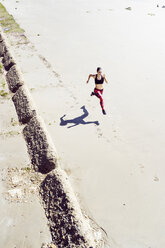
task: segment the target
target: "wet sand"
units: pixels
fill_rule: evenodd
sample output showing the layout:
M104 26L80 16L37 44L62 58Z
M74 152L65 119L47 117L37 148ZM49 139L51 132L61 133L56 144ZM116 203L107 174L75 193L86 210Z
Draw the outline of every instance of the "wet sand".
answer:
M111 247L133 248L164 248L165 244L164 230L165 226L164 210L165 206L164 153L165 134L164 127L165 123L164 112L165 100L164 95L165 33L164 29L165 9L161 8L163 1L157 9L157 1L96 1L73 1L68 2L60 1L46 1L41 0L36 2L23 0L18 2L5 0L3 3L25 31L27 36L35 47L28 45L13 45L13 51L22 71L27 85L30 89L40 113L44 119L63 162L63 166L70 176L71 181L82 205L96 222L106 230ZM101 66L106 74L109 81L104 90L105 108L108 116L103 116L97 98L89 96L94 87L92 80L86 86L86 81L89 73L95 73L96 66ZM93 123L81 124L82 120ZM124 9L131 6L132 10Z

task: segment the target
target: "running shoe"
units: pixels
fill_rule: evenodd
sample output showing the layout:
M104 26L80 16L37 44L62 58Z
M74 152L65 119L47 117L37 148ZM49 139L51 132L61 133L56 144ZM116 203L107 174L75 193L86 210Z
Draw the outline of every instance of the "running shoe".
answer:
M106 113L104 109L102 111L105 116L106 114Z

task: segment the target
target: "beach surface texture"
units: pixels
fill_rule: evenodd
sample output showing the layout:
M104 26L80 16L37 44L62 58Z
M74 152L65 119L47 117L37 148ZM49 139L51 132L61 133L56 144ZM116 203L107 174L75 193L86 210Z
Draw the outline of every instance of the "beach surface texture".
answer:
M72 0L68 1L60 0L17 0L3 0L3 4L24 31L28 41L21 44L17 39L10 40L10 45L25 82L37 107L38 112L44 121L58 152L63 170L65 170L82 208L101 230L105 240L104 247L119 248L165 248L165 217L164 213L165 205L165 170L164 166L165 128L165 119L164 115L165 107L165 27L165 2L152 0L112 0L94 1ZM92 79L86 84L89 73L95 74L97 66L101 66L109 84L105 84L103 96L107 116L102 114L98 98L89 96L94 87L94 83ZM3 28L4 34L8 35L9 29ZM46 242L49 242L48 235Z

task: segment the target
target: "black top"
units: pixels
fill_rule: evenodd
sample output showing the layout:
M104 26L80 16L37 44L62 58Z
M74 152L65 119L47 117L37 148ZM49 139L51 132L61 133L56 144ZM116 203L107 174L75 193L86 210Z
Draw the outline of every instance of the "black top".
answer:
M101 79L99 81L97 78L97 73L95 79L95 84L103 84L104 80L103 76L101 74Z

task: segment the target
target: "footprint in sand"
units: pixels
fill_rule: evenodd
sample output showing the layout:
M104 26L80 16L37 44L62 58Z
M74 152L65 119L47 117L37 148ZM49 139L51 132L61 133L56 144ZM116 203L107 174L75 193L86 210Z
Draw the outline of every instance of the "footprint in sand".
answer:
M70 168L66 168L64 169L67 175L70 176L72 172Z
M159 180L159 178L155 176L154 179L154 181L158 182Z
M102 133L100 128L97 128L98 138L102 137L103 135L103 133Z
M116 134L116 130L113 130L113 133ZM114 138L117 138L117 135L114 135Z
M99 128L97 128L98 138L102 138L106 140L106 142L110 143L110 139L109 139L103 135L103 133L101 129Z
M144 165L143 164L139 164L140 170L141 168L141 173L144 173Z
M133 9L130 7L128 7L124 9L131 11Z
M70 97L71 97L75 100L77 100L77 99L71 92Z
M155 15L154 13L148 13L148 15L152 16L156 16Z

